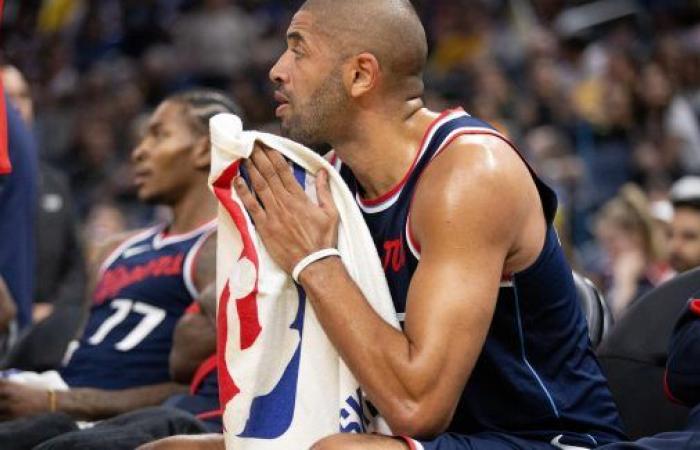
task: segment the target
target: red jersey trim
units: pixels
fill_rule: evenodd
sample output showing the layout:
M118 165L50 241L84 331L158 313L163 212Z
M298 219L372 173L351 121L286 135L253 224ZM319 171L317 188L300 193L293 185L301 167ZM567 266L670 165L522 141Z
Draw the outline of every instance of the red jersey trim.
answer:
M223 410L219 409L220 410L214 410L197 414L196 417L201 420L207 420L212 418L221 417L223 416Z
M8 137L7 135L8 129L5 100L4 99L4 89L1 78L0 81L0 175L10 174L12 169L9 154L8 141ZM0 25L2 22L4 0L0 0Z
M700 316L700 299L692 299L689 304L689 308L692 313L697 316Z
M425 131L415 157L410 167L404 175L400 182L398 183L388 191L378 197L371 199L362 198L359 194L357 197L362 206L369 207L375 207L385 202L394 196L403 188L421 157L424 153L426 142L431 133L442 120L450 114L460 111L463 111L462 108L444 110L439 116L434 119Z
M465 128L455 130L444 142L431 158L428 164L438 156L445 149L451 145L454 140L464 135L490 135L501 139L509 145L523 161L531 172L534 173L527 162L522 156L512 142L499 132L487 129L475 129ZM416 238L410 225L411 212L413 203L413 197L409 206L409 212L407 217L406 230L407 239L412 250L415 250L414 255L419 259L421 248L420 242ZM416 189L418 188L425 169L416 182Z
M200 304L195 301L188 306L184 313L185 315L196 314L202 313L201 312L201 308Z
M214 354L201 363L194 374L193 379L190 385L190 394L195 395L197 390L201 385L204 379L212 372L217 369L217 356L218 355Z
M12 169L9 154L7 130L8 124L7 122L6 107L4 99L4 88L0 79L0 94L3 94L0 100L0 175L6 175L10 173ZM0 0L0 22L2 18L2 0Z

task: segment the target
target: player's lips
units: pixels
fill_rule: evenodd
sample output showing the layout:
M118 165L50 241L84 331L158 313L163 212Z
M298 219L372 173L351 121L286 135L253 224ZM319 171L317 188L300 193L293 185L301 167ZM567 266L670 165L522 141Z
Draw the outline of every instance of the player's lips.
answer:
M133 178L134 184L138 187L142 186L150 176L151 172L149 170L143 169L139 169L141 170L136 170L135 169Z
M275 91L274 95L275 101L279 103L279 105L276 109L275 113L277 117L280 117L284 110L288 108L289 104L289 101L287 97L279 91Z

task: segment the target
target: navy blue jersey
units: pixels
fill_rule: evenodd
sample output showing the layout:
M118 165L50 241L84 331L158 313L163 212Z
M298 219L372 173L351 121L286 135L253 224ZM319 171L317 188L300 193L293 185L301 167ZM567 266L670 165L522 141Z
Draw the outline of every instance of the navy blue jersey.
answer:
M223 433L223 425L222 420L223 412L220 406L219 397L217 365L217 358L215 354L201 364L195 374L192 381L189 394L176 395L167 400L164 406L169 406L184 410L194 415L205 424L209 432L214 433Z
M552 223L557 207L556 194L533 174L548 224L545 244L536 262L526 270L503 278L492 323L482 351L463 393L449 431L468 434L487 431L503 431L520 436L549 442L553 439L565 439L568 443L589 446L616 441L624 437L615 404L590 346L585 318L578 303L571 270L565 259ZM445 112L436 119L426 132L414 163L402 182L381 198L371 201L362 199L358 183L348 167L337 161L336 165L356 197L380 255L399 320L403 318L409 285L420 258L420 245L411 237L409 221L410 205L419 177L431 161L458 136L470 134L491 135L509 142L492 127L459 109Z
M670 340L664 380L664 389L670 400L692 408L700 404L700 291L694 293L680 317L677 321Z
M12 172L4 177L0 183L0 246L0 276L4 279L17 307L17 320L21 328L31 324L32 298L34 290L35 226L35 218L37 198L37 155L36 144L32 134L23 122L18 112L10 103L6 102L9 156L12 166Z
M191 232L179 235L165 236L161 226L147 230L127 240L115 250L102 266L87 325L77 347L70 356L67 365L61 369L61 375L70 387L82 386L115 389L166 382L170 380L168 362L174 327L186 309L198 296L193 280L197 252L206 239L215 229L215 223L211 222Z

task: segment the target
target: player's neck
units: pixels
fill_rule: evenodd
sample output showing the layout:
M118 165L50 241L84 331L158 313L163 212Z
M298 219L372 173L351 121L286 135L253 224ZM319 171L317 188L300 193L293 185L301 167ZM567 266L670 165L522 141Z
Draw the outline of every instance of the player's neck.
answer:
M216 200L207 187L206 180L202 179L202 187L192 188L174 205L172 205L173 215L173 220L169 228L169 233L177 234L189 232L214 219L216 212Z
M334 147L337 154L344 163L349 166L364 191L364 196L368 198L376 198L389 191L400 182L411 167L419 150L419 146L426 129L437 115L423 107L421 102L413 105L408 104L404 114L387 117L381 114L365 116L356 128L361 130L352 141L344 142Z

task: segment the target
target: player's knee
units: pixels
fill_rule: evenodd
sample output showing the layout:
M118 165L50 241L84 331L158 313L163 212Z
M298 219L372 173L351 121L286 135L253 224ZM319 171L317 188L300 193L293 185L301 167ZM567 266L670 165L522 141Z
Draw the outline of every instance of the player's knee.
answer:
M322 439L313 445L310 450L351 450L359 448L352 441L349 437L349 435L343 434L336 434Z
M402 441L388 437L373 435L344 433L346 434L338 434L327 437L319 441L311 447L311 450L403 450L408 448Z
M313 444L310 450L329 450L339 448L334 442L336 441L336 436L331 436L322 439Z

